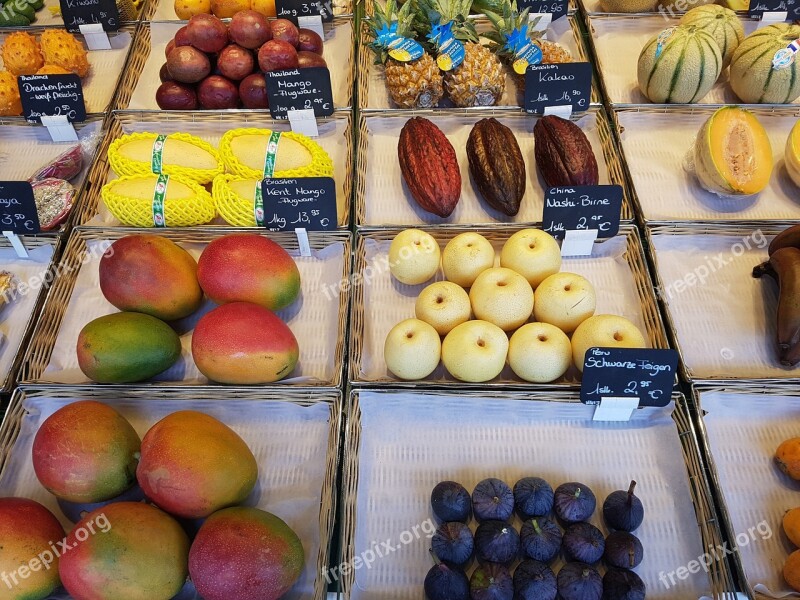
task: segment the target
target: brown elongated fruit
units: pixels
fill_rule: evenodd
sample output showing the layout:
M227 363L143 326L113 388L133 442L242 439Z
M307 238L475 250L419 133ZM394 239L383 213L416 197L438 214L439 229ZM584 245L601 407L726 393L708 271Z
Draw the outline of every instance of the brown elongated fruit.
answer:
M534 127L535 146L534 151L537 166L546 184L550 187L576 185L597 185L599 180L597 163L590 143L583 131L573 122L554 115L541 117Z
M800 225L795 225L784 230L774 237L769 246L768 251L770 257L776 251L781 248L790 247L800 248Z
M466 146L470 172L481 194L491 207L510 216L517 215L526 187L526 176L525 165L519 145L512 131L494 118L486 118L477 122L471 130Z
M461 190L461 176L455 150L442 131L430 120L420 117L413 117L406 122L401 131L398 146L398 157L403 178L416 202L425 210L441 217L448 217L454 210L460 198Z
M771 255L769 261L755 267L752 276L757 277L768 275L775 279L779 286L779 296L777 314L777 340L782 364L792 366L797 363L800 356L798 349L800 342L800 249L792 247L785 247L777 250Z

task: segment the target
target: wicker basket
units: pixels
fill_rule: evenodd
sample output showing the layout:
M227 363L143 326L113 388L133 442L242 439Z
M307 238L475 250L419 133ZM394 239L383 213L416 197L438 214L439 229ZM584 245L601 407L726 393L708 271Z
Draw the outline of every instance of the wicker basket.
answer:
M670 306L669 300L672 295L670 286L665 284L663 264L657 253L654 238L661 236L704 236L697 239L707 236L734 236L742 241L760 231L765 237L773 236L795 222L752 223L748 222L727 223L721 222L711 222L706 224L654 225L645 229L645 241L650 253L654 269L655 293L663 307L667 329L671 333L672 347L676 348L681 357L680 368L682 376L688 381L710 385L734 384L739 385L773 385L777 383L799 382L800 372L785 371L785 377L731 377L709 373L698 373L685 360L686 349L692 345L692 339L680 339L674 310ZM754 279L759 297L763 288L769 285L769 280L759 281ZM713 315L717 318L731 319L731 312L723 315ZM686 266L687 274L693 272L691 265L687 266L681 263L681 267ZM696 331L697 335L710 339L703 331ZM712 260L704 255L703 260ZM681 294L675 286L675 293ZM766 247L763 254L766 258ZM726 350L722 348L720 353Z
M456 214L445 219L417 208L411 209L415 214L405 211L408 217L399 223L399 217L378 222L367 216L367 203L379 203L383 206L388 203L417 206L408 194L400 174L393 175L389 169L397 165L397 152L394 144L391 149L371 149L371 124L379 125L384 135L399 137L401 129L410 116L410 111L393 110L379 113L362 114L360 118L356 165L355 214L357 227L367 227L415 225L428 225L464 227L471 225L479 226L512 225L516 223L541 223L544 190L529 183L538 181L537 175L526 174L527 188L521 212L512 218L488 207L468 177L462 177L462 195L458 205L466 205L480 218L460 217ZM595 107L573 119L597 129L589 138L597 139L602 153L602 161L596 150L603 181L620 185L623 191L621 218L622 222L634 220L634 216L623 163L605 109ZM449 132L455 128L466 136L474 124L481 119L493 116L512 128L515 134L527 144L533 144L533 128L538 118L516 110L490 109L456 111L413 111L414 115L424 115ZM367 197L368 181L371 177L374 185L394 186L372 197ZM465 144L453 141L459 163L463 166L467 164ZM530 170L536 170L533 152L523 147L523 156Z
M150 56L153 45L152 28L157 28L162 35L173 34L182 25L180 21L172 22L141 22L119 85L119 90L114 105L117 110L140 110L161 112L155 101L155 93L159 83L158 72L164 61L162 51L166 42L157 45L159 56ZM352 105L352 92L355 73L353 20L345 18L336 18L333 22L325 24L325 30L341 38L342 42L336 41L339 51L347 49L351 52L350 57L338 56L336 61L330 58L329 69L331 69L334 105L337 112L349 110ZM213 111L217 113L249 112L269 116L269 111L260 109L254 110L243 109L239 111L231 110ZM131 106L132 99L141 98L140 104ZM334 50L328 49L325 56L336 54ZM142 90L136 93L141 85Z
M368 390L354 390L351 395L345 434L342 490L342 564L353 565L356 557L356 528L362 524L363 516L357 512L362 445L369 435L372 450L392 461L399 455L408 457L409 463L425 455L429 443L423 442L420 447L402 448L393 442L382 448L379 430L374 425L367 435L363 430L360 396ZM703 547L716 547L724 542L715 512L708 480L705 473L696 430L684 397L676 392L673 396L675 406L672 416L676 426L675 433L682 448L682 455L658 458L673 464L685 462L689 490ZM469 411L470 402L477 399L517 401L521 403L577 403L577 395L566 392L531 393L497 392L433 392L417 391L414 396L429 397L429 405L435 406L438 398L461 398L463 410ZM728 565L723 559L711 563L708 575L713 598L717 600L735 600L734 586ZM352 568L342 579L343 599L350 600L356 583ZM469 461L476 457L474 448L464 448L464 467L460 471L469 472L468 477L475 476L476 464ZM647 445L632 431L626 433L626 438L639 449ZM413 437L415 431L413 419L399 425ZM379 390L380 397L388 399L393 395L407 390ZM494 470L479 470L481 477L490 475L499 476L496 465L490 460ZM438 479L447 479L458 474L438 468ZM612 425L621 435L627 428L623 422ZM458 436L447 435L446 424L442 431L447 440L458 440ZM666 573L680 565L659 565ZM421 588L424 570L413 582ZM645 560L652 560L655 550L648 550ZM513 442L532 443L528 439L516 438ZM581 429L580 419L576 419L574 426ZM598 464L598 472L603 473L604 464ZM396 544L399 528L392 542ZM685 556L687 562L696 556ZM372 510L381 511L379 504ZM381 560L392 560L391 555ZM383 541L386 536L381 535L379 541ZM409 493L422 492L412 489ZM529 453L535 457L535 449ZM490 429L484 435L491 435Z
M380 103L376 103L370 100L371 94L371 86L385 86L384 79L380 71L382 67L374 64L375 57L368 45L370 40L368 23L363 22L361 26L361 41L358 57L358 79L357 79L359 106L364 111L381 111L396 108L388 97L383 99L385 93L382 88L377 96L381 99ZM591 56L580 28L579 19L576 15L571 15L556 22L558 28L566 27L571 36L567 36L572 47L571 52L574 60L591 62ZM507 78L506 97L510 99L505 107L519 108L519 97L516 83L510 73ZM592 105L602 104L602 100L596 83L593 79L590 100ZM489 21L484 18L476 18L475 23L478 32L484 31L490 27ZM453 106L445 99L442 103L442 108L449 108ZM563 19L569 20L565 25L561 25Z
M107 156L110 145L124 134L143 131L163 133L185 130L216 145L226 130L247 127L269 127L284 131L290 130L289 123L269 119L264 113L255 114L250 111L228 111L222 114L215 112L115 112L108 122L109 129L99 155L88 177L89 182L87 192L83 194L79 211L75 223L79 225L110 227L118 226L119 222L108 214L101 199L101 188L114 177ZM345 113L340 113L318 122L321 138L330 139L330 144L342 148L340 157L334 164L334 175L337 185L337 200L340 229L347 229L350 217L350 202L353 186L352 166L353 162L351 116ZM229 226L221 219L216 219L211 225Z
M223 392L212 390L189 392L180 390L133 388L126 389L123 397L117 393L84 387L55 389L19 389L15 391L0 431L0 483L12 449L18 440L23 420L29 415L23 403L30 399L40 398L67 401L81 399L89 399L112 404L121 401L128 404L139 403L165 411L178 410L185 406L203 410L194 406L239 401L253 405L289 403L303 407L324 404L329 407L327 448L325 462L324 479L320 490L319 523L320 548L314 565L305 567L315 569L313 600L324 600L327 596L327 583L323 576L328 565L337 509L338 494L336 486L339 466L342 408L341 393L336 391L314 392L287 391L278 393L261 390L234 390ZM45 495L44 491L32 476L27 482L33 487L29 490L16 488L13 495L26 496L33 494ZM52 509L58 514L52 497L47 496L53 505ZM247 420L247 414L243 411L241 421Z
M396 229L362 230L357 239L353 281L352 312L350 327L350 350L349 379L353 385L365 386L415 387L419 386L449 388L457 385L459 389L473 387L484 389L573 389L580 386L579 373L572 367L562 379L550 384L536 384L525 382L515 376L507 367L500 376L488 383L472 384L457 381L448 374L441 365L429 378L416 382L403 382L388 375L364 375L364 364L368 360L382 360L382 356L366 356L364 339L369 316L365 301L365 289L368 285L371 290L382 284L392 285L392 277L386 269L377 268L370 278L363 274L368 264L366 255L367 241L390 242L400 230ZM642 332L652 348L669 348L669 342L662 322L638 231L633 225L622 225L617 237L610 240L624 240L625 248L623 256L635 285L635 291L645 328ZM496 228L481 229L481 234L498 247L520 228ZM441 249L455 236L470 229L430 229L429 233L438 241ZM390 315L392 325L415 315L412 307L406 312ZM597 295L602 298L602 289L598 289ZM417 293L425 286L415 288ZM415 293L412 289L403 295ZM363 280L362 286L354 283ZM387 315L382 309L381 316ZM568 270L563 264L562 270ZM597 244L606 243L598 240Z
M82 261L87 255L87 244L92 241L112 241L133 234L141 233L140 229L118 228L107 230L80 227L74 230L67 244L58 267L60 275L52 286L27 351L20 381L30 384L63 385L44 378L45 370L49 363L58 339L68 308L85 311L79 316L87 323L92 317L85 312L86 306L79 308L74 305L72 297L77 280L82 268ZM342 380L348 305L348 296L345 287L339 286L335 290L318 295L317 308L324 302L336 302L336 345L326 350L326 360L332 361L331 375L330 379L307 378L293 383L279 382L273 384L286 389L321 389L338 387ZM342 274L332 273L331 277L347 278L350 271L350 234L345 232L308 232L311 250L319 250L336 243L343 243ZM177 243L189 243L206 244L217 238L240 231L228 228L199 228L188 230L173 229L163 230L158 234ZM294 232L272 233L262 229L260 234L275 241L290 252L299 250L298 240ZM207 389L207 385L188 385L180 381L170 382L156 382L145 385L162 388L177 386L183 389ZM306 302L309 311L314 306ZM310 327L317 324L302 322ZM300 338L301 352L304 342ZM121 387L105 385L101 387ZM261 385L259 389L268 389Z

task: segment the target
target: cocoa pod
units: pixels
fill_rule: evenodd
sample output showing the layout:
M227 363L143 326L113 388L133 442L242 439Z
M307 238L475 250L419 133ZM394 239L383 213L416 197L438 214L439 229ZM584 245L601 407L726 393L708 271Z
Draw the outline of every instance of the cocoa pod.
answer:
M491 207L510 216L517 215L526 187L526 173L524 160L518 143L512 131L494 118L486 118L477 122L471 130L466 146L470 172L482 196Z
M455 150L442 131L430 120L420 117L413 117L406 122L401 131L398 146L399 162L403 178L412 196L423 209L441 217L448 217L454 210L460 198L461 190L461 176Z
M554 115L541 117L534 127L535 146L534 151L537 166L546 184L550 187L576 185L597 185L599 180L597 163L589 141L581 129L574 123Z

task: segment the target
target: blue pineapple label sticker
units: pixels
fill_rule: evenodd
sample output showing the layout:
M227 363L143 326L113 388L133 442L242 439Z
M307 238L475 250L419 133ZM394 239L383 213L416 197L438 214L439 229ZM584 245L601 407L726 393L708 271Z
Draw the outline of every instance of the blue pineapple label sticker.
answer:
M438 50L437 63L440 70L445 71L450 71L458 67L463 63L465 56L465 49L463 44L454 37L452 30L453 22L446 22L433 25L430 33L426 36L430 42Z
M262 227L265 223L265 215L263 201L262 181L257 181L255 186L254 203L254 217L257 226Z
M773 70L779 70L790 67L795 62L796 56L800 48L800 38L791 43L785 48L778 50L775 54L772 61L772 66Z
M169 178L169 176L167 175L160 174L157 180L154 191L152 206L154 227L166 227L164 205Z
M378 32L376 43L380 46L388 49L388 53L391 58L400 62L410 62L421 58L424 54L424 49L419 43L412 39L401 36L397 33L398 23L394 22L389 26L383 26Z
M280 141L281 133L272 131L267 145L263 174L263 178L271 178L274 174L279 142Z
M529 36L529 24L525 24L519 29L515 28L510 34L506 35L506 43L504 50L513 54L514 58L512 66L514 72L520 75L524 75L530 65L536 65L541 63L543 56L540 46L531 40Z
M151 159L151 172L155 174L161 174L163 165L163 151L166 138L166 135L157 135L157 136L153 144Z
M666 29L659 34L657 38L656 43L655 58L658 59L663 52L666 45L677 29L677 27L672 27L667 29Z

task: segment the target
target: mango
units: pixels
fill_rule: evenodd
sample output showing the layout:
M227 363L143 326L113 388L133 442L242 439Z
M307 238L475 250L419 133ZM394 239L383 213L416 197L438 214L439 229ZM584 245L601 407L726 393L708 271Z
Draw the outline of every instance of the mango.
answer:
M131 312L120 312L97 318L84 326L79 335L77 345L78 362L83 373L97 383L129 383L148 379L167 369L181 356L181 344L178 335L166 323L152 316Z
M213 417L197 411L179 411L166 417L154 425L143 438L137 476L141 488L152 501L171 514L190 519L204 518L218 510L244 501L254 488L258 473L258 467L254 456L244 441L231 429Z
M170 321L187 317L199 308L203 295L197 280L197 262L187 251L169 239L157 235L143 234L126 236L114 242L102 256L99 266L99 281L101 290L106 299L119 310L144 313L165 321Z
M59 571L63 585L74 600L169 600L182 589L188 572L189 539L177 521L154 506L136 502L122 502L108 505L90 513L73 528L66 541L70 548L61 558Z
M0 499L0 600L45 600L60 584L58 571L59 559L52 546L58 548L57 543L64 539L65 532L59 521L48 509L35 501L23 498L8 497ZM31 568L32 558L38 562L38 567Z
M136 481L135 474L140 446L140 438L128 421L111 407L96 401L78 401L60 408L43 422L34 439L32 450L32 461L37 478L46 489L59 498L73 502L86 503L99 502L118 496L131 487Z
M295 301L300 291L300 275L296 263L281 246L268 238L257 234L232 234L213 240L203 251L198 262L198 279L201 287L214 302L221 304L239 301L252 302L274 311L287 307Z
M196 325L192 339L192 355L197 368L209 379L220 383L235 384L261 384L275 382L288 376L296 366L299 356L299 348L295 337L287 325L272 312L256 304L245 302L234 302L216 308L203 316Z
M296 533L280 518L268 512L248 507L235 507L219 511L208 518L200 529L192 545L189 558L189 569L191 578L199 594L206 600L277 600L289 591L302 574L305 560L302 544Z

